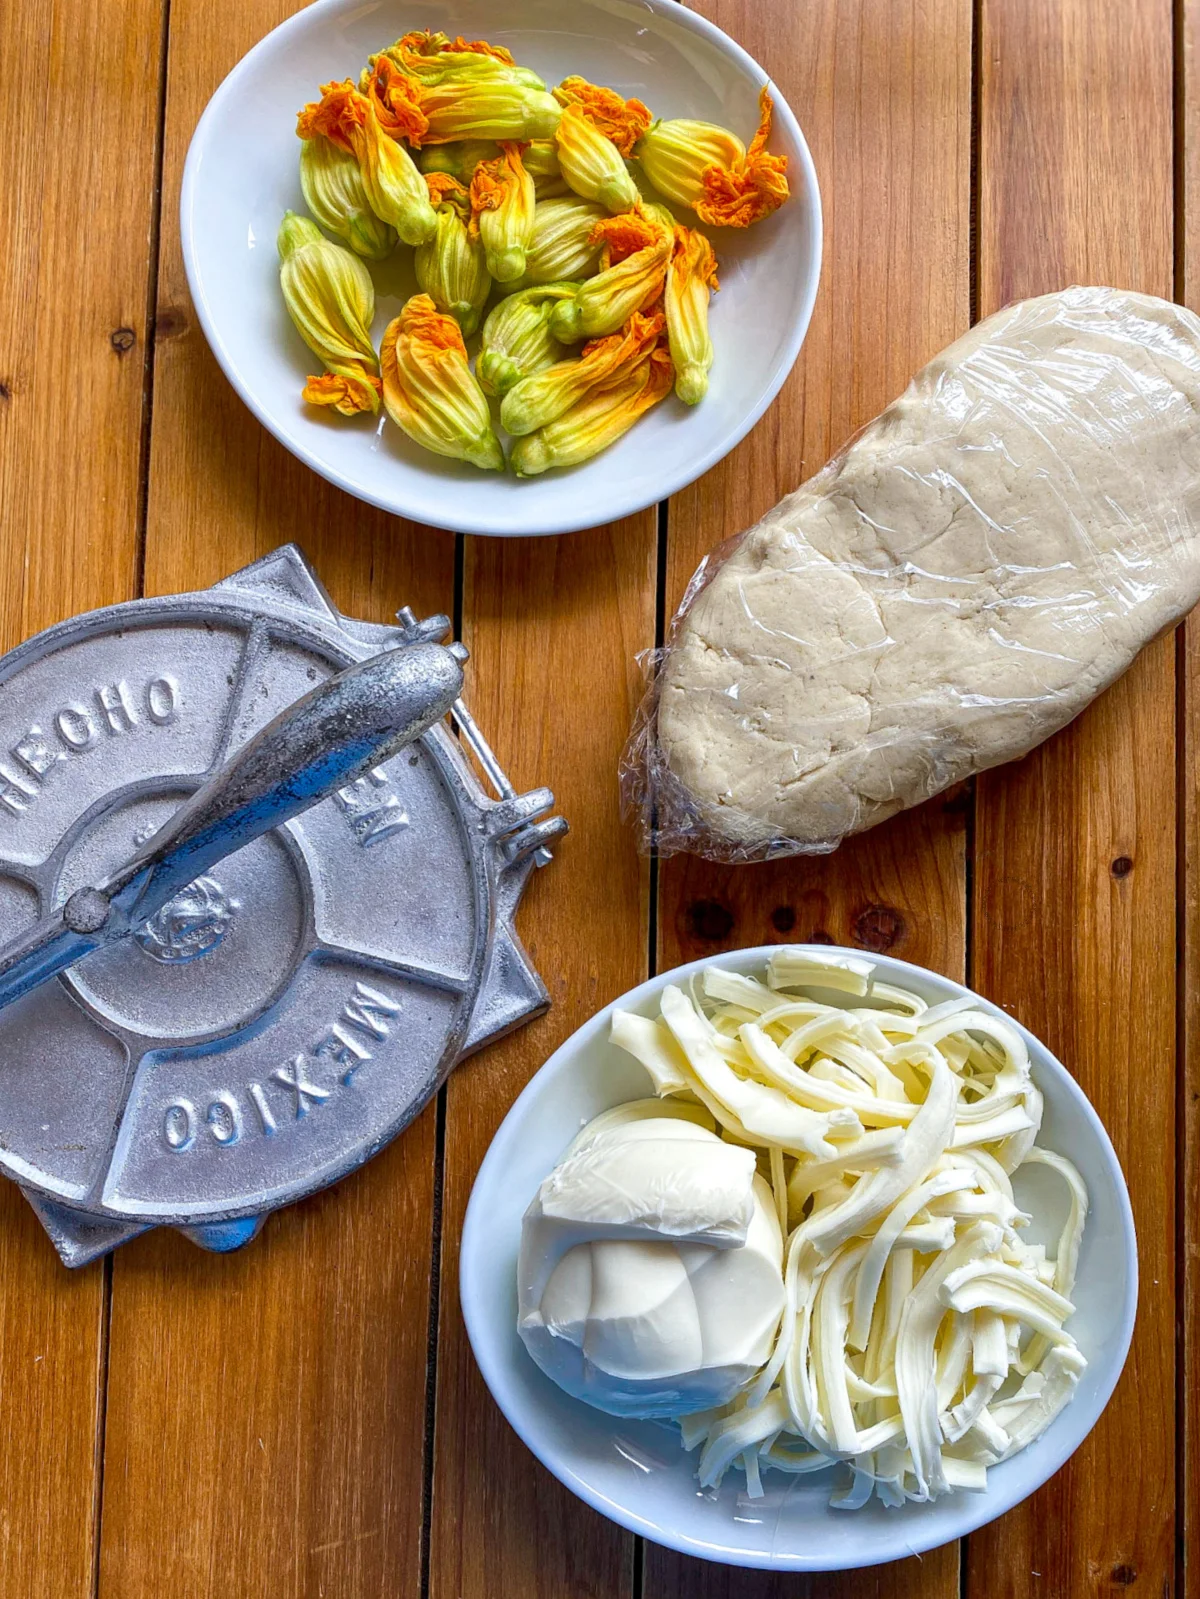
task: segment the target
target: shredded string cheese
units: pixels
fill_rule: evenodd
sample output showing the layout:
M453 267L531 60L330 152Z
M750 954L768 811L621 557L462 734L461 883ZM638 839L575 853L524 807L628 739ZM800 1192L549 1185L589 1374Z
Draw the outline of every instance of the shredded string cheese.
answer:
M1088 1202L1086 1187L1070 1161L1036 1146L1043 1107L1017 1030L965 998L929 1007L914 993L875 980L866 958L779 951L771 959L764 981L713 967L688 987L663 989L658 1019L617 1013L612 1038L641 1062L675 1113L708 1113L724 1139L759 1151L759 1172L771 1188L784 1236L785 1308L770 1360L728 1406L679 1418L684 1448L697 1452L699 1482L715 1487L732 1466L744 1471L749 1495L760 1495L763 1468L802 1474L845 1462L851 1475L830 1500L837 1508L860 1508L875 1494L887 1506L986 1486L987 1468L1035 1440L1071 1397L1085 1362L1066 1325ZM1025 1163L1042 1165L1063 1180L1068 1211L1053 1258L1020 1236L1031 1220L1014 1201L1010 1175Z

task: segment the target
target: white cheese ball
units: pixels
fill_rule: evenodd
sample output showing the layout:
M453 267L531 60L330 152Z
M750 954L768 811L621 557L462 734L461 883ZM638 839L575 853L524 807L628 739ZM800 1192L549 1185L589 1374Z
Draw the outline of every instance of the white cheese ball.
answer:
M729 1144L691 1120L678 1118L664 1107L660 1115L584 1132L539 1190L524 1217L520 1255L518 1331L535 1362L564 1390L611 1414L634 1417L677 1416L728 1403L768 1359L784 1305L781 1233L770 1189L756 1171L754 1152Z

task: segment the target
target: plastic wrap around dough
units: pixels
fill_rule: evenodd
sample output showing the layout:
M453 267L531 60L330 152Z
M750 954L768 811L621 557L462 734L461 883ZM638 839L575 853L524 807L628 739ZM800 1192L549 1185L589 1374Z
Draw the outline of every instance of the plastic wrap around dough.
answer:
M1200 318L1150 295L1079 287L1012 305L973 328L916 375L907 390L820 472L744 534L711 553L696 572L674 621L622 761L622 793L647 845L733 861L831 851L843 840L975 773L1023 755L1067 723L1124 670L1145 643L1180 619L1200 598Z

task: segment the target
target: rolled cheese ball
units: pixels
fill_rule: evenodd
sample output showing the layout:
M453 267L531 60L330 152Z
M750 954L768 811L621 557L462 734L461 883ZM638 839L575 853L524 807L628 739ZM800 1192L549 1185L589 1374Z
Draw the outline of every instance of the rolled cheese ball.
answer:
M677 1118L665 1113L583 1134L539 1190L524 1217L519 1265L519 1333L533 1359L562 1389L608 1413L633 1417L676 1416L728 1403L769 1357L785 1302L781 1268L783 1241L770 1189L757 1173L753 1151L728 1144L696 1122Z
M1200 320L1187 309L1150 296L1104 288L1076 288L1012 305L977 325L915 376L907 391L819 473L697 573L675 627L660 681L654 795L663 845L734 859L784 852L819 852L976 772L1023 755L1075 716L1126 668L1143 644L1191 610L1200 596Z

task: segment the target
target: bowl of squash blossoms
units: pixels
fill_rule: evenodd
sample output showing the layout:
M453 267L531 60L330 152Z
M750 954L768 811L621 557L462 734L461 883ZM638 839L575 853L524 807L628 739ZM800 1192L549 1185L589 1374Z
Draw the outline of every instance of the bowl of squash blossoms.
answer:
M609 523L669 497L725 456L768 408L791 369L808 328L821 265L821 207L813 163L795 117L761 68L713 24L668 0L464 0L457 5L319 0L262 39L223 82L200 119L187 156L181 202L183 256L199 323L239 397L286 448L335 485L394 514L441 528L501 535L551 534Z

